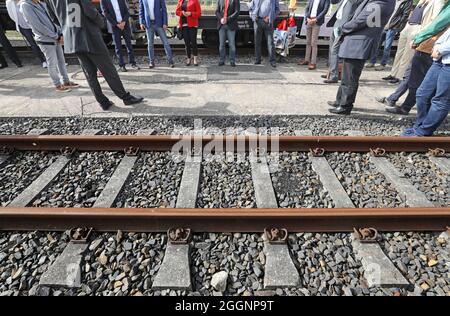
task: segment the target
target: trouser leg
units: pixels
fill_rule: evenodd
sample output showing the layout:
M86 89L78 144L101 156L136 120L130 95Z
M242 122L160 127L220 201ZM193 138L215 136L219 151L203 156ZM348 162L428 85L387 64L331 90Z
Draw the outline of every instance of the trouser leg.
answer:
M108 53L102 54L89 54L89 57L94 63L101 72L102 72L103 76L111 89L115 94L115 95L121 99L128 98L129 94L125 89L123 85L119 75Z
M132 36L130 27L128 23L127 23L123 31L123 35L129 59L129 63L132 65L136 64L136 63L133 46L132 45Z
M102 89L98 80L97 76L97 72L98 68L91 58L90 58L89 54L77 54L79 61L85 75L87 81L91 90L95 97L98 103L104 104L110 100L103 94Z
M56 48L56 52L58 64L57 63L58 68L58 71L63 81L63 83L67 83L70 82L70 81L67 70L65 58L63 49L62 45L58 44L54 47Z
M3 29L1 27L0 32L0 43L6 53L11 60L11 61L17 65L21 64L21 62L15 50L12 46L9 40L7 39L6 34L5 34Z
M305 61L309 62L311 61L312 45L312 39L313 27L309 25L307 25L306 30L306 48L305 57Z
M389 29L386 33L386 37L384 45L383 55L380 63L382 64L380 65L387 65L388 62L390 57L392 45L396 35L397 35L398 31L397 29Z
M396 102L408 91L409 77L410 79L411 69L411 62L410 64L406 71L402 81L400 83L394 93L391 94L387 99L392 102Z
M262 22L266 25L264 27L265 37L267 41L267 47L269 58L269 62L271 63L275 63L276 59L275 52L275 48L273 36L274 30L273 26L270 24Z
M448 115L450 108L450 66L439 64L440 70L433 71L438 73L437 80L434 77L433 80L435 83L435 93L431 101L431 105L428 110L426 115L418 126L415 130L416 134L423 136L431 136L435 131L442 123ZM431 77L435 76L434 73L429 76Z
M189 27L185 26L183 27L182 28L183 35L185 46L186 54L188 58L191 58L191 39L189 29Z
M46 59L42 52L38 46L34 39L33 34L31 29L23 29L23 28L19 26L20 33L22 34L30 46L34 54L40 61L42 63L46 61Z
M236 31L228 29L227 30L227 35L229 46L230 62L232 63L236 63L236 46L235 41Z
M165 51L168 63L171 64L173 63L173 57L171 47L168 40L165 32L163 28L161 27L156 27L156 31L158 34L163 44Z
M57 46L55 45L40 45L40 47L44 54L46 58L47 64L47 70L52 81L55 86L59 86L62 83L58 68L58 61Z
M311 45L311 63L313 64L317 64L318 46L318 39L320 30L320 26L316 25L312 28Z
M7 66L7 62L2 53L0 51L0 65L3 66Z
M220 63L224 63L226 58L226 45L227 33L226 26L222 25L219 30L219 61Z
M362 71L364 67L364 60L348 59L344 59L344 66L342 80L341 84L342 88L340 100L340 106L344 108L352 108L356 99L357 94L359 86L359 81Z
M198 29L195 27L190 27L189 30L191 46L192 46L192 52L193 56L198 56L198 52L197 37L197 33Z
M148 45L148 51L149 63L151 64L155 62L154 49L154 42L155 32L155 28L154 24L152 24L146 29Z
M335 38L333 34L334 39L330 54L329 69L330 67L330 79L333 80L338 80L339 76L339 59L338 52L339 54L340 43L339 39Z
M121 67L125 66L125 63L122 50L122 33L120 29L114 28L113 31L113 40L115 48L115 52L117 57L119 61L119 66Z

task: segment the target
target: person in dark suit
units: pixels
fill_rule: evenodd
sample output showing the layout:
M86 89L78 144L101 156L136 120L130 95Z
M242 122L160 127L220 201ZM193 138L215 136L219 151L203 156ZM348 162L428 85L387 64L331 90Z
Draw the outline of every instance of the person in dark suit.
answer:
M236 62L236 53L235 36L238 29L238 19L240 12L240 0L218 0L215 14L218 19L217 26L219 33L219 39L220 43L219 48L220 59L219 62L219 66L223 66L225 64L226 52L226 42L228 39L228 43L230 52L230 65L235 68Z
M359 87L359 81L364 65L365 61L372 57L377 51L383 29L393 13L395 6L395 0L363 0L356 10L352 18L341 26L336 35L342 36L343 40L339 50L339 57L343 59L343 69L341 85L337 94L336 101L328 103L334 108L329 110L330 113L349 115L353 107Z
M22 67L22 63L13 47L6 36L4 28L4 23L0 17L0 43L3 48L3 49L7 54L11 60L16 66L20 68ZM5 59L1 53L0 54L0 58L1 68L9 67Z
M47 0L47 6L50 15L56 18L63 31L64 49L66 54L76 54L79 60L89 85L97 101L101 106L105 110L109 109L113 104L103 93L97 77L97 70L100 71L110 87L117 96L122 99L125 105L131 105L139 103L143 101L143 97L135 97L125 90L121 80L103 40L101 29L104 25L104 19L100 13L93 5L90 0Z
M168 63L172 69L174 66L172 50L166 35L166 31L168 27L168 17L166 4L165 0L139 0L140 10L140 26L142 30L146 30L147 34L149 62L149 68L155 68L154 43L155 32L158 35L163 43Z
M130 15L126 0L101 0L101 9L107 21L108 29L112 34L115 47L116 54L119 61L119 71L123 73L127 71L122 51L122 36L123 36L127 50L130 64L132 69L139 70L139 68L136 63L131 40L132 36L129 21Z
M305 10L305 24L307 25L306 30L306 37L307 43L306 48L305 59L299 62L300 65L308 65L308 69L312 70L316 69L317 62L318 44L318 40L320 29L323 24L325 20L325 15L327 14L330 7L330 0L309 0Z
M341 38L337 36L337 32L339 32L339 28L350 19L358 6L362 0L331 0L331 4L338 4L336 10L331 17L326 26L328 27L332 27L333 31L330 37L329 52L329 74L324 76L324 83L330 84L333 83L337 83L339 79L339 58L338 54L341 43Z

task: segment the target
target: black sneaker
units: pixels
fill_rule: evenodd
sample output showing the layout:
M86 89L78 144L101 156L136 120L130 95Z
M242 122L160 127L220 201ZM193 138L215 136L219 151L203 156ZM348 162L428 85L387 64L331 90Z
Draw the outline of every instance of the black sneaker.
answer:
M404 115L408 115L410 113L404 110L400 107L398 106L394 106L396 107L385 108L386 112L394 114Z
M236 63L235 62L231 62L230 65L232 67L236 67Z
M323 81L323 82L327 84L331 84L338 83L338 80L336 79L327 79Z
M130 95L127 98L123 99L123 103L128 106L128 105L132 105L140 103L145 99L142 97L137 97Z
M394 84L392 85L397 84L401 81L399 79L395 78L393 79L388 81L389 83L390 84Z
M20 63L16 63L17 68L22 68L23 67L22 63L18 62Z
M336 101L328 101L327 104L332 107L338 107L338 105Z
M277 66L275 62L274 62L270 63L270 64L272 68L276 68Z
M175 68L175 64L172 62L173 63L169 63L169 67L171 68Z
M390 107L394 107L396 104L396 102L390 101L388 98L384 97L376 97L375 100L380 103Z
M149 63L149 68L151 69L155 68L155 63Z
M381 78L383 79L381 80L389 81L397 78L393 77L395 76L390 75L386 77Z
M107 110L112 106L114 105L114 103L108 100L108 101L105 102L100 104L100 105L102 108L102 109L106 111Z

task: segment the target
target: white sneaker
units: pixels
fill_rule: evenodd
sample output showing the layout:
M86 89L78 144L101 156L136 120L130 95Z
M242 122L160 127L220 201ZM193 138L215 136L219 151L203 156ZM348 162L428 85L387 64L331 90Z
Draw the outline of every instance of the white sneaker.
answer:
M43 68L46 69L48 68L47 62L43 62L42 65Z

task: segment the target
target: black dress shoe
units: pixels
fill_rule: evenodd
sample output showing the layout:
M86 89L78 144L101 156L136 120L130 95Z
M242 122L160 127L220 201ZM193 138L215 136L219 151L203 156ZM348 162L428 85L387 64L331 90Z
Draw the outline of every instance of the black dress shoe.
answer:
M22 68L23 66L20 62L18 63L16 63L17 68Z
M323 81L323 82L327 84L331 84L338 83L338 80L336 79L327 79Z
M8 67L8 65L6 64L1 64L0 67L0 69L3 69Z
M394 107L384 109L389 113L403 115L407 115L410 113L406 111L405 110L398 106L394 106Z
M127 72L128 71L125 66L121 66L118 68L118 72Z
M351 113L352 108L344 108L340 106L338 107L329 109L329 112L334 114L345 115L350 115Z
M383 79L381 80L389 81L397 78L393 77L395 76L390 75L386 77L381 78Z
M270 63L270 64L272 68L276 68L277 66L275 62L274 62Z
M236 67L236 64L233 62L231 62L230 65L232 67Z
M401 81L399 79L395 78L394 79L387 81L391 84L397 84Z
M174 68L175 66L176 65L172 62L173 63L169 63L169 66L170 68Z
M256 61L255 60L254 65L260 65L261 63L261 61Z
M334 107L338 107L338 103L335 101L329 101L326 103L330 106Z
M150 70L151 69L155 68L155 63L150 63L149 66Z
M142 97L137 97L130 95L122 101L125 103L123 104L128 105L132 105L140 103L145 99Z
M390 107L394 107L396 103L392 101L388 100L388 98L384 97L377 97L374 99L378 102Z
M112 106L114 105L114 103L108 100L109 101L106 101L100 104L100 105L102 108L102 109L106 111L107 110Z
M220 62L219 61L218 66L223 66L226 64L224 62Z

